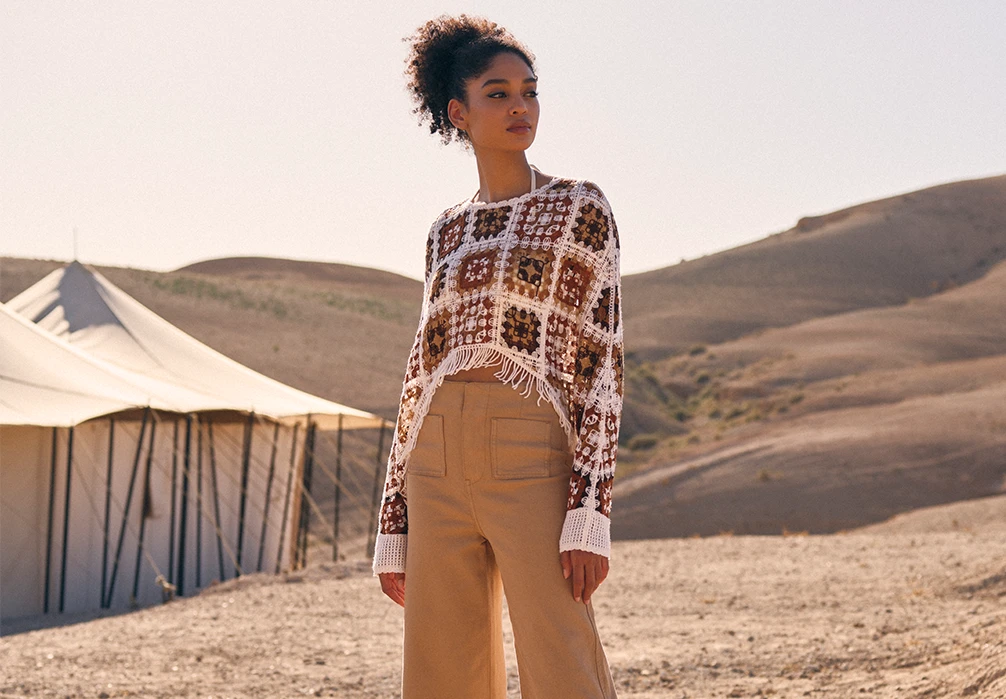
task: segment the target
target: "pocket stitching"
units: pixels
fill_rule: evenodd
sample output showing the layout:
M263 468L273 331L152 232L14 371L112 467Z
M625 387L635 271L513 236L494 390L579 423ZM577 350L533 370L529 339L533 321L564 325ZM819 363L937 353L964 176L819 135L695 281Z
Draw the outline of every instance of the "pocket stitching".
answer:
M446 448L444 434L443 415L428 413L424 418L424 422L420 429L420 434L432 418L436 425L437 433L433 436L439 448L439 464L437 468L429 467L416 467L412 462L411 455L407 471L418 476L441 477L446 476ZM417 447L413 446L413 454ZM417 446L419 436L417 434Z
M497 480L512 480L546 478L550 476L552 463L551 436L552 425L549 421L530 418L501 418L493 417L491 428L491 450L490 454L492 475ZM534 470L507 470L501 469L497 453L497 434L500 420L517 420L523 422L538 423L546 425L541 447L544 452L544 457L541 461L541 466L536 466Z

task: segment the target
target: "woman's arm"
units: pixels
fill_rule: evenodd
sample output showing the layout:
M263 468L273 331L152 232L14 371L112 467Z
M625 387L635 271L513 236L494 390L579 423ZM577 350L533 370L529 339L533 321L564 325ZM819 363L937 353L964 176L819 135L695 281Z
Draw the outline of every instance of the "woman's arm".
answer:
M572 577L573 597L587 602L592 592L607 574L610 551L610 508L623 394L623 345L620 306L621 298L619 242L617 228L608 203L600 189L588 181L575 211L573 238L581 253L591 261L594 278L589 286L583 309L585 315L578 336L572 394L574 426L577 436L566 516L559 547L564 574Z
M431 226L426 245L423 302L423 310L407 363L396 423L389 455L373 563L374 574L381 577L382 590L401 605L404 599L404 578L407 549L408 518L407 501L405 490L405 460L402 453L415 413L422 370L421 362L422 338L435 251L435 237L443 215Z

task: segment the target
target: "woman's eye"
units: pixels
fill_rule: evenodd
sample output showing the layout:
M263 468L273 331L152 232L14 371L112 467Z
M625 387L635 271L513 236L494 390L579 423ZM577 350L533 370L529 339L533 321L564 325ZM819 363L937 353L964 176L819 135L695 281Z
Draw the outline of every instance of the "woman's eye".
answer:
M495 98L499 97L506 98L506 93L502 91L497 91L486 95L490 98ZM525 93L528 97L534 98L538 98L538 93L536 90L532 90Z

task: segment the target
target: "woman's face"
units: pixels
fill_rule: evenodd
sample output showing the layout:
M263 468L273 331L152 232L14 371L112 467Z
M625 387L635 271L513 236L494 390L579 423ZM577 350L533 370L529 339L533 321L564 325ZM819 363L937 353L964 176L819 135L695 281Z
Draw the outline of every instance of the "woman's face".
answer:
M452 99L448 108L452 123L466 131L476 150L525 150L533 143L538 125L539 109L536 77L523 59L509 50L496 55L484 73L466 82L467 105Z

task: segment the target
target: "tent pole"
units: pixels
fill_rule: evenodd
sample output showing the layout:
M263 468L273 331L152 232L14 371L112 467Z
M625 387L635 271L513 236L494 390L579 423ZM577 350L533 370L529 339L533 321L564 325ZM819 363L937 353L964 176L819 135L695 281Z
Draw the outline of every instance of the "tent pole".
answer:
M340 413L338 422L337 441L336 469L335 488L334 511L333 538L333 561L338 562L339 528L340 502L342 486L341 474L342 460L343 428L343 414Z
M110 509L112 489L113 456L114 448L114 434L115 422L114 417L110 417L106 482L106 497L103 530L101 596L101 606L104 607L104 593L107 583L107 573L110 515Z
M299 423L295 423L292 438L291 447L290 462L286 487L286 494L284 500L284 508L280 531L279 542L275 571L276 575L280 573L285 540L286 532L286 528L292 496L291 490L293 483L293 475L295 470L297 437L299 427Z
M377 516L380 508L380 488L383 462L382 459L383 445L385 433L385 422L382 420L379 433L379 439L376 460L376 464L371 505L370 521L370 525L368 533L367 556L373 558L376 541Z
M131 474L116 551L113 563L113 567L108 589L105 600L105 607L110 608L125 536L134 488L137 473L146 429L150 415L150 410L148 406L144 411Z
M178 455L178 421L176 418L173 422L172 460L170 495L169 544L168 582L174 585L174 556L177 501L177 477Z
M219 496L219 491L215 453L215 443L212 422L207 422L211 476L212 480L214 495L215 515L215 526L218 545L218 553L219 575L221 583L225 580L224 563Z
M192 414L185 414L185 448L183 458L182 488L180 508L178 569L176 579L177 590L179 597L184 596L187 526L190 476L191 448Z
M303 488L301 508L301 520L299 532L298 567L303 567L306 563L310 516L310 511L307 499L310 491L313 473L314 457L314 446L316 427L316 423L310 423L305 436L305 463L303 479Z
M143 497L141 511L140 524L131 600L135 604L138 594L139 581L143 548L144 544L146 519L150 516L151 503L150 484L150 475L152 464L157 422L153 420L151 424L147 458L145 471Z
M242 455L239 515L237 541L236 565L237 569L236 573L239 577L242 572L242 558L247 498L247 494L250 465L250 452L254 428L255 412L250 412L245 426Z
M278 447L278 441L280 430L280 423L277 421L275 425L271 449L270 462L266 487L264 508L262 524L258 550L258 557L256 570L261 573L266 538L268 518L271 501L271 490L274 477Z
M59 611L61 614L64 610L66 575L66 562L68 547L69 517L70 511L71 487L74 434L74 426L70 426L68 431L66 491L65 492L63 533L61 562L60 585Z
M202 527L204 516L202 505L203 495L203 425L201 419L198 425L197 440L196 477L197 489L196 528L196 572L195 587L200 590L202 586Z
M45 585L43 608L43 612L48 614L49 608L51 569L51 556L52 548L55 490L56 465L58 445L58 428L53 426L52 431L51 460L49 490L48 518L46 552Z

